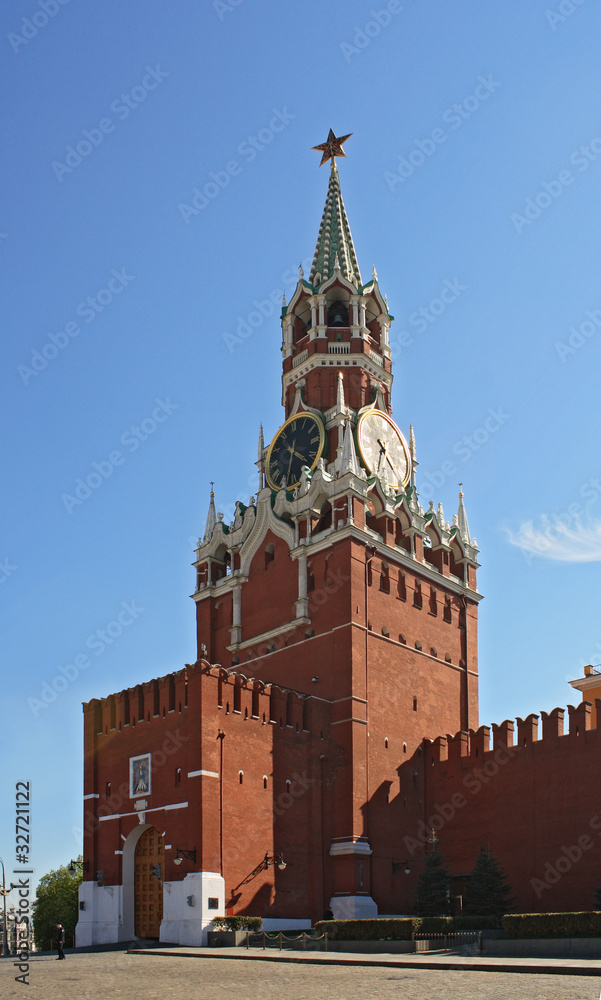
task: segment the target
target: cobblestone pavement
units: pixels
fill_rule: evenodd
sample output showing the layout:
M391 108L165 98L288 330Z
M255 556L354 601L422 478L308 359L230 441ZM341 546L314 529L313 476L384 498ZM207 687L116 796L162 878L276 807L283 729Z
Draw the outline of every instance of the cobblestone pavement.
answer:
M53 956L42 956L31 959L29 987L14 981L17 971L10 961L0 961L0 997L4 1000L34 996L44 1000L127 1000L175 998L182 1000L218 1000L236 995L242 1000L599 1000L600 979L594 976L567 976L531 974L414 970L396 968L329 966L203 958L185 958L133 955L113 951L70 955L60 965Z

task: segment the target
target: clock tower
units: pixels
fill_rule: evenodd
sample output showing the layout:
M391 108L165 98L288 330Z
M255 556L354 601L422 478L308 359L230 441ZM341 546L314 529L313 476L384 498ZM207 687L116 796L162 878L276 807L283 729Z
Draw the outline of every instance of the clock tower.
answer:
M416 446L412 427L407 440L391 416L392 366L389 333L392 318L374 268L368 282L363 281L342 196L336 161L348 136L337 138L332 132L320 148L329 167L328 189L310 274L301 273L293 296L282 308L282 424L265 447L261 430L258 454L258 493L247 503L238 501L234 520L226 525L211 499L204 537L199 542L195 560L198 661L219 665L221 684L233 684L233 714L241 713L239 686L282 699L287 709L270 713L274 775L311 764L312 793L296 804L296 818L273 816L274 845L295 855L299 872L315 872L313 887L299 884L299 914L330 906L336 916L351 917L398 911L391 861L424 821L425 779L420 760L422 740L478 727L477 662L477 547L470 534L461 492L457 513L447 522L441 504L423 507L416 488ZM204 735L209 772L216 755L214 726ZM302 718L294 722L290 700L302 704ZM231 704L219 693L219 709L224 718ZM281 730L292 729L293 747L281 739ZM230 912L249 912L243 900Z

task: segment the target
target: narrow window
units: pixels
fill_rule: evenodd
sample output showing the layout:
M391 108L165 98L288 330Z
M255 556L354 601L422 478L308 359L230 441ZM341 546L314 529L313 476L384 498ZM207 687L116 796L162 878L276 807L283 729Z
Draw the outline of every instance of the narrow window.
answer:
M437 597L435 589L431 587L430 590L429 609L429 613L434 616L437 616Z
M315 579L313 570L310 566L307 571L307 593L314 591L315 587Z
M175 785L176 787L180 785L181 783L181 769L182 768L178 767L175 770Z
M266 775L264 775L263 778L263 788L266 789L267 789L268 784L268 780Z
M217 703L219 708L221 708L223 704L223 681L221 673L218 678L217 693Z
M244 774L244 773L241 769L239 772L239 784L241 785L243 784Z
M259 716L259 688L255 685L252 691L252 716L256 718Z
M370 560L367 564L367 580L368 586L372 586L373 581L372 564Z
M380 580L380 590L385 593L390 593L390 583L389 568L386 563L382 563L381 569Z
M275 704L275 695L272 689L269 698L269 722L276 722L275 709L276 705Z
M422 609L422 594L421 583L416 579L415 584L413 604L415 608Z
M274 561L274 547L273 543L269 543L265 548L265 554L264 552L265 560L265 569L267 569L270 563Z
M445 596L445 601L443 614L443 618L445 622L450 623L452 622L452 612L451 599L449 596Z
M107 799L110 798L111 794L111 782L107 781L105 785L105 796Z
M386 738L385 737L384 742L385 749L388 749L388 738Z
M417 697L414 697L413 700L413 711L417 711L418 703Z
M241 686L240 681L236 678L234 689L234 697L233 708L234 712L241 712Z
M397 589L397 596L399 600L406 601L406 586L405 575L401 572L399 572L398 582Z

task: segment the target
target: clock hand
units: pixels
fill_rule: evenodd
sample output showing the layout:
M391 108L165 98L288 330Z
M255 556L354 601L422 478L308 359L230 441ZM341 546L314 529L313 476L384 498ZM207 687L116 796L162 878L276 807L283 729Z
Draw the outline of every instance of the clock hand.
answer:
M293 442L292 448L289 448L290 452L290 457L287 476L287 482L289 481L292 461L294 453L295 443L295 439Z

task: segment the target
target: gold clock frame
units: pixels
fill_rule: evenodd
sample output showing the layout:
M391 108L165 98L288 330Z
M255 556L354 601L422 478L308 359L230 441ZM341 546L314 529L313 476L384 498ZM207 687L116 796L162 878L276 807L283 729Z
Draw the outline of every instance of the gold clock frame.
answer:
M269 469L270 461L273 449L277 440L286 428L302 418L310 418L317 426L319 430L320 438L317 455L310 468L313 471L322 455L326 441L326 433L325 426L322 419L316 414L310 411L304 410L299 410L288 418L275 434L269 446L266 457L265 466L266 481L271 488L278 491L283 487L273 482L269 474ZM286 489L291 490L297 487L301 480L294 483L286 484Z
M405 476L400 485L404 488L409 484L411 476L412 464L411 453L407 442L404 436L398 427L389 415L383 411L373 408L365 411L361 414L357 423L356 434L356 439L358 448L362 462L372 475L376 475L362 448L361 432L364 422L371 416L375 414L390 425L399 438L407 460L407 471Z

